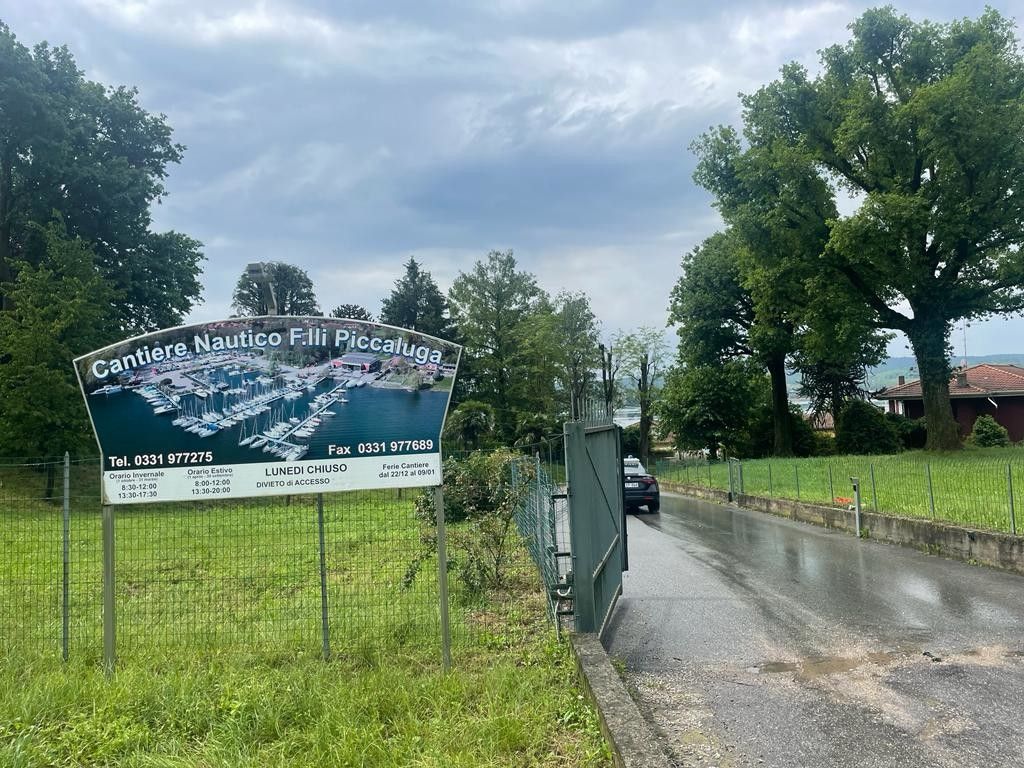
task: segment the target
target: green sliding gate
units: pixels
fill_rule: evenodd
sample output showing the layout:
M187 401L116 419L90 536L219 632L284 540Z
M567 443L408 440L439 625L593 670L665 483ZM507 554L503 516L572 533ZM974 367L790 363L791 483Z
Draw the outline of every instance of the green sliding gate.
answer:
M627 567L623 474L620 428L610 422L596 425L578 422L566 423L564 429L571 546L573 566L573 587L576 631L603 633L622 589L622 573Z

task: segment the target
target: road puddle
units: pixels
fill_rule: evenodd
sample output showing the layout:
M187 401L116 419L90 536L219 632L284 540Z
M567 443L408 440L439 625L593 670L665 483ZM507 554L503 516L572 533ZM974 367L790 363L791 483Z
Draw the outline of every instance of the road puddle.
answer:
M949 657L926 650L916 649L882 652L871 652L855 657L813 657L798 661L770 661L746 667L745 671L752 675L767 674L792 674L805 679L850 672L868 664L886 666L897 662L918 659L934 663L953 662L994 665L1003 660L1024 658L1024 650L1012 650L999 646L964 650Z
M921 653L921 651L905 652L873 652L857 657L828 657L810 658L794 662L766 662L746 668L747 672L753 674L768 674L791 673L804 678L811 678L849 672L867 664L885 665L900 659L908 658Z

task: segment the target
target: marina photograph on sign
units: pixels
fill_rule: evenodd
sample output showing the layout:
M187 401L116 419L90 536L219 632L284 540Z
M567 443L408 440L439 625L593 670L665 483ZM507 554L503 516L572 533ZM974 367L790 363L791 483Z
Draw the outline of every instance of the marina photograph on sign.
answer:
M118 485L116 504L170 499L163 491L171 487L168 476L187 480L187 491L176 491L177 498L234 494L244 486L255 494L292 492L304 486L317 490L410 485L406 470L422 485L427 469L439 471L440 437L458 364L460 346L437 338L371 322L317 317L264 317L232 319L165 330L128 340L75 359L76 369L103 458L104 489ZM398 463L384 459L412 455L438 460ZM367 466L376 483L365 486L357 478L368 473ZM332 484L323 481L342 473L345 477ZM253 477L252 489L239 479Z

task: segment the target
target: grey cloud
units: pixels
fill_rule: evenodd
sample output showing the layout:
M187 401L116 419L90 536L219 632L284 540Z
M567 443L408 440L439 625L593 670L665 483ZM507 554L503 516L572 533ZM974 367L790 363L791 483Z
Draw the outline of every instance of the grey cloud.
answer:
M690 179L694 161L686 146L703 129L738 119L737 91L750 91L774 77L783 63L794 58L813 66L819 48L846 38L845 27L868 3L747 0L718 3L583 1L569 4L522 0L382 3L360 0L340 6L330 0L205 3L193 0L113 5L111 0L40 0L9 10L4 18L24 42L67 42L89 76L104 82L137 84L146 108L164 113L189 152L168 179L169 197L153 212L157 226L184 231L207 242L206 304L194 313L198 319L225 313L235 280L246 262L256 259L286 259L311 271L324 307L346 300L377 307L412 252L421 257L443 287L489 249L513 247L523 265L540 276L547 289L581 286L592 295L607 328L663 323L669 290L678 273L680 256L719 226L707 196ZM984 2L913 2L902 4L916 18L980 14ZM1024 0L1010 0L999 10L1020 17ZM622 279L623 264L642 268ZM133 16L124 7L150 8Z

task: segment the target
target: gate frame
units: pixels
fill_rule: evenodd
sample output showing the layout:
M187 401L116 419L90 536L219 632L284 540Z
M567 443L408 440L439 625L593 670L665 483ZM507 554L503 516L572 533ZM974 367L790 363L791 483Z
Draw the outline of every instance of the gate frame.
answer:
M628 567L621 439L621 428L610 421L602 424L586 424L582 422L567 422L564 427L567 490L573 570L575 626L578 632L596 632L600 638L606 628L622 591L622 574ZM588 444L588 439L593 440L610 433L614 436L614 466L608 466L607 453L597 456L597 464ZM599 597L596 585L610 567L617 568L617 573L607 605L597 605ZM605 481L610 475L613 479L614 487Z

